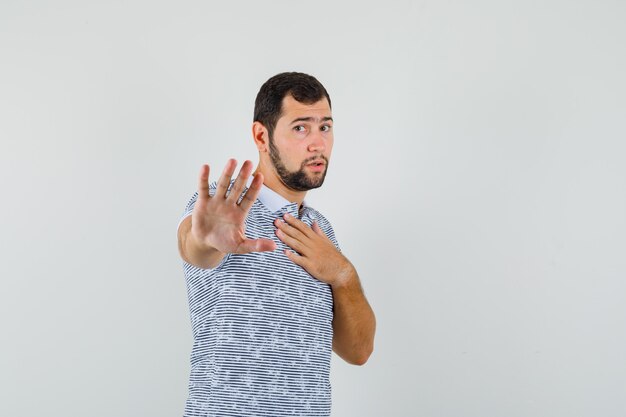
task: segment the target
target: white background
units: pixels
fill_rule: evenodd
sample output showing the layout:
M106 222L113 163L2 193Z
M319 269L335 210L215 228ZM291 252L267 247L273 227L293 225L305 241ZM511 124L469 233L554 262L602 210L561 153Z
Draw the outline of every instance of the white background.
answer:
M0 171L2 200L0 218L0 330L0 416L181 416L186 396L191 336L183 272L176 245L176 224L194 190L200 165L208 162L217 174L229 157L258 161L251 135L253 101L263 81L281 71L301 71L315 75L331 93L335 123L335 146L325 186L308 194L307 201L331 219L343 250L357 267L378 321L375 351L365 367L352 366L332 357L333 417L626 416L626 190L626 47L626 3L622 0L310 2L108 1L2 1L0 8Z

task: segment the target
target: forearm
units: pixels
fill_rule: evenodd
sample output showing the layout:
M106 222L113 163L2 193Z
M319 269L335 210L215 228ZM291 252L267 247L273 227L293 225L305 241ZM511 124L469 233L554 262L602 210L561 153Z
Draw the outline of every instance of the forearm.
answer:
M376 323L374 313L365 296L356 270L352 267L346 279L342 281L341 285L337 284L332 287L334 306L333 329L333 350L347 362L358 365L362 365L367 361L373 350Z

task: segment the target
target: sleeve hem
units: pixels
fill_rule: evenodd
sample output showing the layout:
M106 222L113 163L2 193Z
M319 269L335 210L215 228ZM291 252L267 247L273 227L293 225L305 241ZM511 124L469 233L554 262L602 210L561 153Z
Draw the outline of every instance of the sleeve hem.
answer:
M192 214L192 211L189 212L184 214L182 218L179 220L176 230L177 237L178 235L178 231L180 227L180 226L184 220Z

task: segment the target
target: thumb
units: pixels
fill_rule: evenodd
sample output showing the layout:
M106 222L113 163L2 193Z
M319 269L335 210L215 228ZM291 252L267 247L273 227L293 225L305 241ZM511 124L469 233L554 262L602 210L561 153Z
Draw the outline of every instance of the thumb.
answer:
M236 253L246 253L255 252L272 251L276 249L276 245L274 241L267 239L245 239L238 247Z

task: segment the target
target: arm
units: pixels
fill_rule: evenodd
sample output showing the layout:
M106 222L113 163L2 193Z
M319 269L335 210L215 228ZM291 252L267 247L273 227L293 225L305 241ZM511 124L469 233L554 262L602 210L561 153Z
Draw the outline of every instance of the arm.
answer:
M350 264L344 281L331 286L333 294L334 307L333 326L333 350L347 362L356 365L361 365L365 364L373 351L376 322L374 313L365 296L357 273L354 267Z
M333 321L333 350L348 363L360 365L365 364L373 350L375 331L375 316L363 293L358 275L354 267L346 257L339 251L316 223L311 227L286 213L284 222L278 219L275 222L277 236L287 245L297 252L296 254L286 250L285 253L293 262L302 267L315 278L330 285L333 293L334 314Z

